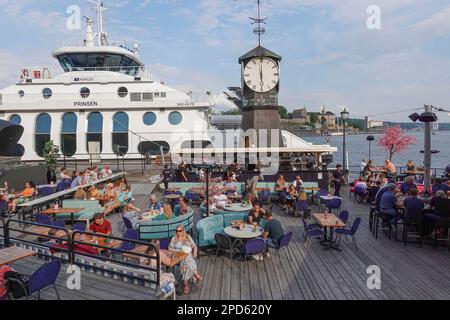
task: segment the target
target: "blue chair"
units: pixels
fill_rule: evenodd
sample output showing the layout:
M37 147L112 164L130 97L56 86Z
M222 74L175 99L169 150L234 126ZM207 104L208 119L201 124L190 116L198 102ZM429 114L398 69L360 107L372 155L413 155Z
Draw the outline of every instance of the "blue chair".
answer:
M297 213L301 214L306 218L308 218L310 211L308 208L308 201L306 200L297 200L295 204L295 211L294 215L298 214Z
M78 231L85 232L86 230L86 224L81 222L79 222L75 223L72 227L72 231Z
M325 205L326 207L329 211L331 214L333 211L333 210L337 212L340 210L342 204L342 200L340 199L333 199L331 200L326 202Z
M242 252L244 256L244 260L246 260L248 256L252 256L256 254L263 254L265 251L266 247L265 242L263 239L259 238L255 238L255 239L248 240L245 244L242 250L244 250Z
M214 264L219 253L219 251L223 251L230 254L230 260L233 260L233 243L230 237L227 235L223 233L219 233L215 234L215 241L217 246L216 251L214 262Z
M188 191L185 192L185 197L189 202L194 203L198 202L199 200L199 198L197 194L188 190Z
M130 219L126 217L122 217L124 223L124 227L122 231L124 233L126 230L133 229L133 227L132 223Z
M0 216L6 216L8 213L8 203L5 201L4 200L0 200Z
M69 179L65 179L62 181L63 187L64 189L68 189L71 188L71 180Z
M60 192L66 189L65 188L64 182L60 182L57 184L56 191L56 192Z
M49 216L41 214L37 214L36 217L36 223L44 225L50 227L55 227L64 228L65 226L64 221L56 221L52 222Z
M160 249L163 250L168 250L171 240L172 239L166 238L164 238L159 240L160 244Z
M120 247L115 250L111 250L111 252L115 255L120 255L124 253L124 252L117 250L118 249L125 251L130 251L134 249L135 247L135 243L127 241L122 241L122 243ZM131 229L127 229L123 235L123 239L126 240L133 240L138 241L139 239L139 232L135 230Z
M270 192L266 190L262 191L258 194L258 196L260 205L263 206L264 204L268 204L268 203L270 199Z
M283 235L280 239L277 245L275 246L268 245L268 247L276 250L276 254L278 255L279 251L283 249L284 248L288 247L289 244L292 238L293 232L289 232L289 233Z
M344 224L347 224L349 216L349 212L345 210L343 211L341 211L338 217Z
M308 239L312 237L316 238L321 237L325 234L323 230L319 224L308 224L306 220L302 218L302 220L304 228L303 237L304 243L308 248Z
M352 238L353 243L357 251L358 249L356 241L356 236L355 236L360 224L361 220L361 218L357 217L350 228L344 228L336 229L335 231L338 236L338 246L339 246L342 235L351 236Z
M25 295L28 298L37 292L38 300L40 300L40 295L43 290L52 285L59 301L60 297L57 288L55 284L61 268L61 263L59 260L55 260L43 265L38 269L31 275L22 275L23 282L16 280L18 279L13 278L9 278L6 285L9 291L14 286L18 285L22 288Z
M48 196L52 194L53 194L53 189L50 187L44 187L39 190L39 196L42 197Z

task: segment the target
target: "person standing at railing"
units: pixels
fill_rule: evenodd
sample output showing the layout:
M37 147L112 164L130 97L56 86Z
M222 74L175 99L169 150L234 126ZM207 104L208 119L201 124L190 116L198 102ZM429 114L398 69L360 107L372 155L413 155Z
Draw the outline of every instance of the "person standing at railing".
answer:
M162 177L165 190L167 190L169 187L169 181L170 183L172 173L167 164L164 167L163 172L162 170L161 177Z
M335 189L334 196L339 197L340 197L340 189L342 184L343 178L344 180L342 169L342 165L338 164L337 166L336 164L336 169L332 174L332 181Z

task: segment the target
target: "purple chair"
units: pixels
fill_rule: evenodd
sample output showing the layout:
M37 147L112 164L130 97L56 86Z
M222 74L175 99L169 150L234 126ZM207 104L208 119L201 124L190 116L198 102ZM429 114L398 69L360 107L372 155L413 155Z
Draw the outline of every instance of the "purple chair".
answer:
M127 231L125 230L131 230L129 229L133 230L133 226L132 223L129 218L125 217L122 217L124 224L123 232Z
M53 286L58 300L60 300L60 297L57 288L55 284L61 268L61 263L59 260L55 260L43 265L31 275L21 275L23 282L13 278L8 278L6 286L10 292L13 286L20 286L28 299L31 295L37 292L38 298L40 300L40 292L50 286Z
M138 231L131 229L127 229L123 235L123 239L126 240L135 240L135 241L139 240L139 235ZM134 249L135 247L135 243L126 241L123 241L121 246L118 249L125 251L129 251ZM118 250L111 250L111 252L115 255L119 255L123 254L123 252Z
M296 215L298 213L303 214L303 217L308 218L310 211L308 208L308 201L306 200L297 200L295 204L295 211L294 215Z
M78 231L85 232L86 230L86 224L81 222L79 222L75 223L72 227L72 231Z
M349 212L345 210L343 211L341 211L338 217L344 224L347 224L349 216Z
M52 194L53 194L53 189L50 187L44 187L39 190L39 196L42 197L48 196Z
M303 237L304 243L308 248L308 239L312 237L316 238L321 237L325 234L323 230L319 224L308 224L306 220L302 218L302 220L304 228Z
M63 187L64 189L68 189L71 188L71 180L69 179L65 179L61 182L63 183Z
M275 247L273 246L268 245L268 247L276 250L276 255L278 255L279 251L283 249L283 248L287 248L292 238L293 232L289 232L289 233L283 235L280 239L278 243Z
M328 212L332 213L334 209L335 212L339 212L340 209L342 204L342 200L336 198L326 202L325 204L326 208L330 211Z
M167 238L164 238L159 240L160 244L160 249L163 250L168 250L170 243L171 239Z
M248 256L252 256L256 254L263 254L266 248L266 245L264 240L260 238L256 238L247 241L244 246L243 249L244 260L246 260Z
M263 206L263 205L268 203L270 199L270 192L266 190L262 191L258 194L258 196L260 205Z
M6 216L8 213L8 205L6 201L2 200L0 200L0 216Z
M60 192L64 190L65 188L64 184L63 182L59 182L57 185L56 190L56 192Z
M361 220L361 218L357 217L350 228L344 228L336 229L335 231L338 236L338 246L339 246L342 235L351 236L352 238L353 243L357 251L358 249L355 236L360 224Z

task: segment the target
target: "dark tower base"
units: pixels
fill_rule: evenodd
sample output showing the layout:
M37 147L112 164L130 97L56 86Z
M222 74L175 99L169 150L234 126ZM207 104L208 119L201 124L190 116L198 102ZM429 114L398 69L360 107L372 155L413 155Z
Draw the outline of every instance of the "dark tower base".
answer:
M255 129L256 131L257 137L246 135L244 139L244 147L250 147L253 145L257 147L279 147L283 146L281 133L279 129L280 127L280 118L277 106L267 107L246 107L243 111L241 127L245 134L249 129ZM278 136L275 141L272 141L272 134L271 130L278 130ZM265 136L259 130L266 130L266 139L264 139ZM260 139L266 141L258 141Z

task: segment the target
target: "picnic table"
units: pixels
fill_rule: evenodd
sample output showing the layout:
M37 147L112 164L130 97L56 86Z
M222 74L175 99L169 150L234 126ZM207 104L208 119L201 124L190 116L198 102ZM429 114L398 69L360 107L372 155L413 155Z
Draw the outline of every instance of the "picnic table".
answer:
M324 238L321 244L325 245L325 250L333 249L340 251L341 249L335 245L334 240L333 242L334 230L336 228L344 228L346 224L342 222L337 216L333 214L323 213L317 213L313 215L315 220L324 228ZM329 238L327 238L327 229L331 230Z
M48 215L53 215L54 219L56 218L56 215L61 214L70 214L71 216L71 223L73 226L74 222L74 214L77 213L78 213L84 210L84 208L51 208L41 212L41 214Z
M0 250L0 266L2 266L10 264L16 261L30 257L36 255L36 252L18 247L13 246L15 247L10 247L3 249Z

